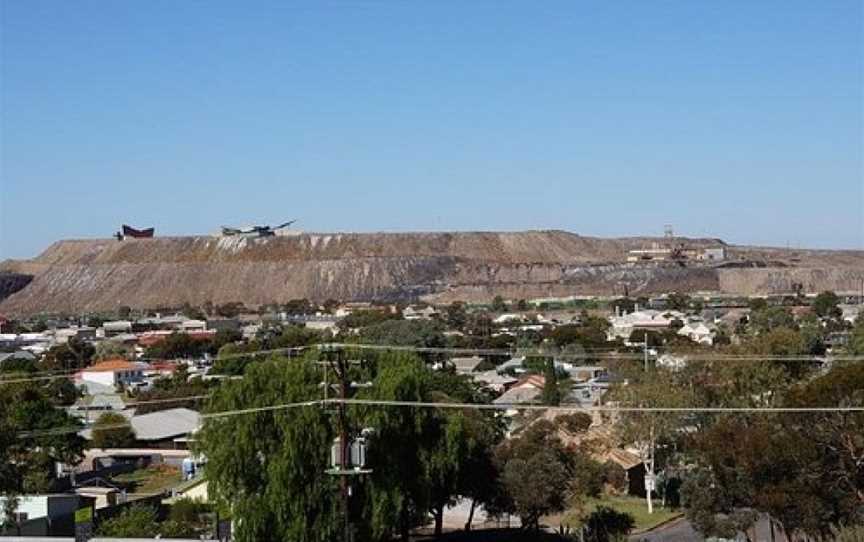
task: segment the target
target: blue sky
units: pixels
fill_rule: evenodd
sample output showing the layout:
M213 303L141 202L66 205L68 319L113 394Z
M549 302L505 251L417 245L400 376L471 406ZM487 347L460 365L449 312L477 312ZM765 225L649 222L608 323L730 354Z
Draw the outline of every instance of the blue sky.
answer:
M599 236L659 234L668 222L681 234L718 236L737 243L854 248L864 247L864 40L861 1L558 2L358 0L301 2L171 1L121 2L6 0L2 4L0 215L0 257L31 257L59 238L106 237L123 223L157 227L157 234L212 233L219 225L299 219L301 229L321 231L562 229Z

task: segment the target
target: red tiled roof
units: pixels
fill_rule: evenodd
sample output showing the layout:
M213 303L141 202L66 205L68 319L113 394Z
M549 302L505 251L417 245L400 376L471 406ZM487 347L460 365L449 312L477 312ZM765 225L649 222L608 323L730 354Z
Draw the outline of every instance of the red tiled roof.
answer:
M175 372L179 366L177 364L172 362L166 361L159 361L151 363L151 369L162 372Z
M82 372L110 372L136 370L140 368L140 366L121 358L102 361L83 369Z
M510 389L514 388L528 386L534 387L542 389L545 385L545 377L541 375L532 374L523 377Z

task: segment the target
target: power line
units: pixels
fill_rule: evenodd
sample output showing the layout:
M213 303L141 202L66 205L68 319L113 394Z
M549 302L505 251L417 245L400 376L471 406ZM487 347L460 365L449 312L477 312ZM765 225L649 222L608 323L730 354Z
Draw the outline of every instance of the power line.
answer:
M553 406L529 404L508 404L407 401L369 399L350 399L335 398L311 400L307 401L213 412L201 414L201 419L216 419L240 415L316 406L337 405L349 405L408 408L501 411L544 411L570 413L578 412L589 413L759 413L771 414L788 413L864 413L864 406L808 407L722 407L612 406ZM17 433L19 438L31 438L76 433L94 427L66 427ZM100 429L108 429L130 427L130 423L100 426Z
M325 404L330 401L315 400L266 406L205 413L200 415L201 419L216 419L231 416L290 409L304 407L317 406ZM33 438L43 436L50 436L66 434L78 433L85 430L94 430L95 426L86 427L78 426L66 426L50 429L19 432L17 438ZM124 423L111 424L99 426L99 429L113 429L131 427L131 421ZM198 396L195 398L206 398L210 396ZM148 404L151 402L142 402L138 404Z

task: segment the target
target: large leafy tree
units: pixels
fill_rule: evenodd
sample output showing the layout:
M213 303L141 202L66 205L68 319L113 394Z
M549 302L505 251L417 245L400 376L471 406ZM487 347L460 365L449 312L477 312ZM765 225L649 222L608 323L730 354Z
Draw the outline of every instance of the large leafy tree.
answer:
M452 461L449 455L462 453L452 436L442 442L442 419L434 410L415 408L376 408L365 413L366 423L375 430L370 446L369 464L373 471L369 491L368 521L375 539L384 539L397 534L407 541L411 527L425 522L427 512L432 508L433 500L432 490L433 482L438 485L436 499L440 501L445 490L440 487L452 482ZM428 401L431 390L429 372L420 360L413 355L388 353L378 358L373 386L366 395L378 399L398 401ZM432 444L438 440L440 448L434 450Z
M683 492L691 520L705 533L723 536L748 528L757 519L753 511L766 512L788 532L829 537L832 526L854 524L862 521L864 506L864 416L858 411L825 411L818 412L792 412L775 415L762 414L751 416L738 415L723 417L696 437L694 450L695 466L685 482ZM864 365L836 368L827 374L787 390L782 405L792 407L856 407L864 405Z
M638 452L648 478L655 479L658 472L662 470L665 462L670 456L680 428L686 421L681 412L675 411L632 410L621 413L616 425L617 431L622 444L633 446ZM635 375L633 381L614 390L609 399L624 407L641 408L675 408L695 404L691 388L678 385L675 373L659 368L652 371ZM653 512L652 491L646 491L646 500L649 513Z
M238 541L278 540L304 542L334 540L338 538L340 514L336 479L327 473L330 447L334 437L333 418L325 408L314 406L287 409L271 408L276 405L321 399L322 372L311 359L291 360L278 357L249 366L242 380L228 382L219 388L207 405L208 417L199 435L199 447L208 459L206 471L210 492L220 504L229 508L237 522L235 537ZM218 412L251 409L245 414L219 417Z
M121 448L131 446L135 440L135 434L127 418L121 414L113 412L104 412L96 421L92 430L92 445L96 448Z
M494 472L491 466L491 449L503 437L503 428L495 415L484 412L447 408L373 408L356 412L373 431L370 446L370 466L373 470L368 488L367 524L371 525L370 538L381 539L397 535L406 540L411 527L425 523L429 513L432 517L437 535L441 533L445 508L462 496L470 498L474 504L491 499ZM389 353L375 360L373 386L364 392L364 397L397 401L418 401L438 403L487 403L491 398L466 377L450 372L430 371L417 356L401 353Z
M813 310L818 316L834 318L840 317L842 313L839 307L840 299L833 291L823 291L814 298L812 305Z
M0 494L7 498L7 503L14 503L17 495L50 491L56 463L77 464L81 458L85 442L77 433L81 423L53 404L44 387L35 382L0 382ZM5 512L14 512L14 507L8 506Z
M88 366L96 353L95 349L91 344L76 337L72 337L64 344L53 347L47 351L40 364L43 369L48 370L62 370L79 369Z
M126 538L141 537L139 538L151 537L160 532L160 527L157 521L156 511L151 507L143 505L133 505L125 510L120 514L100 524L97 531L100 536L109 537Z
M496 451L496 460L505 492L496 502L493 511L514 513L520 517L523 527L533 530L539 529L539 520L543 515L563 511L579 489L574 487L573 478L575 455L565 448L558 436L556 425L546 420L539 420L522 431L519 436L503 442Z
M750 315L750 326L752 330L758 333L770 331L772 329L783 327L788 328L794 328L795 324L794 318L791 312L784 307L770 306L765 306L753 310Z
M848 353L854 355L864 355L864 313L857 318L855 327L853 329L847 348Z
M424 347L442 347L446 345L446 340L443 334L444 327L440 322L425 320L387 320L361 329L361 340L369 343L387 345L394 345Z

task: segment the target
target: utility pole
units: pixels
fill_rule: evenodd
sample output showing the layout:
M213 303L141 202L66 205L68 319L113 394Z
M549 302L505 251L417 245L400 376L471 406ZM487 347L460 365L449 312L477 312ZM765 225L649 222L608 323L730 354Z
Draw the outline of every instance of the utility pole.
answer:
M338 380L339 399L336 412L338 423L338 450L334 448L331 452L331 467L327 474L340 476L340 491L342 499L343 517L343 542L353 542L353 528L350 516L350 501L351 493L350 476L368 474L373 471L363 468L365 461L365 442L360 439L358 448L363 448L360 452L360 457L353 461L351 457L352 443L350 432L346 401L350 387L365 387L364 384L351 383L349 379L348 366L359 361L349 361L344 358L341 347L330 345L323 345L322 349L326 359L324 380L325 400L328 396L330 384L327 377L327 368L333 368Z
M347 417L345 399L347 399L348 376L341 349L336 352L338 370L338 374L340 381L340 399L342 399L339 405L340 443L341 447L340 462L340 469L347 472L349 466L348 455L349 445ZM343 501L344 517L344 542L351 542L350 507L350 491L349 480L347 476L341 476L341 489Z
M334 371L338 380L340 401L337 408L338 431L339 435L338 466L333 473L340 475L340 491L342 499L343 517L343 542L350 542L351 538L350 509L350 488L348 478L345 474L349 471L349 434L345 400L347 399L348 377L341 349L330 345L324 345L324 351L329 365ZM329 390L329 383L327 377L327 369L325 366L324 387L326 401Z
M647 331L644 334L643 346L644 362L644 372L648 372L649 368L648 359L648 336Z

